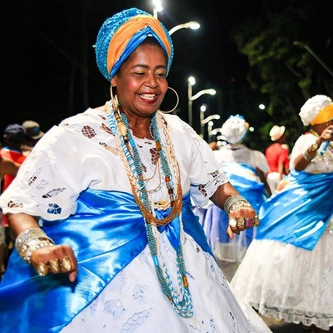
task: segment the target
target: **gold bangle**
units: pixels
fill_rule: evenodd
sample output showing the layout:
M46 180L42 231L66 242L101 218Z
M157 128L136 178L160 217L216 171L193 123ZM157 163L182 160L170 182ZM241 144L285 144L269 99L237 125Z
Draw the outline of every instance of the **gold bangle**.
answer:
M310 148L312 152L317 152L318 148L319 150L319 146L317 142L317 141L311 145Z

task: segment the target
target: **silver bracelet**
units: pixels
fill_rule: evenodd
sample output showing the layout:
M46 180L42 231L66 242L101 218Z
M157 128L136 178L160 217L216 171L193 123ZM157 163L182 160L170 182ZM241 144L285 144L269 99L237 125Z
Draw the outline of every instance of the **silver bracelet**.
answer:
M310 156L307 150L303 153L303 155L304 159L308 161L309 162L310 162L314 159L316 155L312 157L313 156Z
M232 210L236 210L242 208L247 208L251 207L250 203L242 196L238 195L233 195L235 196L230 196L225 202L224 206L224 210L229 216L230 211Z
M47 236L43 230L39 228L30 228L19 234L15 242L15 247L20 256L26 263L31 264L31 254L36 250L45 247L52 246L56 246L53 240Z

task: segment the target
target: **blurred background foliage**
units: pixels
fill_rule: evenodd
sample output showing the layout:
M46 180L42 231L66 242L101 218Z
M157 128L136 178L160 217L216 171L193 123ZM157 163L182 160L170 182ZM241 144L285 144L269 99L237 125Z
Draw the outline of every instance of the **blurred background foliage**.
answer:
M277 124L286 126L287 135L291 144L304 129L298 115L300 108L307 99L317 94L324 94L333 97L333 78L332 74L333 54L333 29L331 23L333 2L326 7L324 1L294 0L262 0L262 8L256 15L231 28L230 35L237 45L239 51L247 57L249 66L246 77L251 89L255 92L266 96L266 118L264 124L260 126L262 138L266 137L272 125ZM255 118L251 119L251 111L246 115L250 122L256 122ZM305 47L314 52L314 57ZM324 66L317 60L316 55Z

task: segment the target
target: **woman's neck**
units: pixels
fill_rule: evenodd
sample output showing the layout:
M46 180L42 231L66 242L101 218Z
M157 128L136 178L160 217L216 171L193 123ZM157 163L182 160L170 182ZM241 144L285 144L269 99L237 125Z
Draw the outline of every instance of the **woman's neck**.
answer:
M120 112L124 113L126 116L128 120L128 124L134 136L138 138L145 138L152 139L152 137L150 131L151 119L151 115L146 117L140 117L127 112L125 110L121 109L120 108Z

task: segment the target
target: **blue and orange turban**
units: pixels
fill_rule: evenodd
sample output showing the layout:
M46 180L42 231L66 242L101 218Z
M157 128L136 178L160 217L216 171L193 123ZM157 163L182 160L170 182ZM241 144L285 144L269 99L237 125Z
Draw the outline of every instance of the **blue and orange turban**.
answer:
M174 51L172 41L168 32L161 22L148 13L144 11L135 8L131 8L118 13L106 20L103 24L98 33L95 48L97 65L100 71L107 80L110 81L123 63L134 50L139 45L149 36L154 37L159 43L164 50L167 56L167 73L169 72L173 58Z

